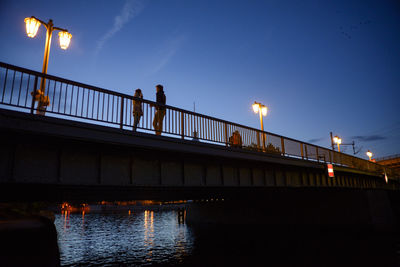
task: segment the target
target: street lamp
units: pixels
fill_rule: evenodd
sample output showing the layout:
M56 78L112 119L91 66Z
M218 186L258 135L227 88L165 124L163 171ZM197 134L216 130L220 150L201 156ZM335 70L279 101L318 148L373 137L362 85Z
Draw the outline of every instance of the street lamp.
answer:
M259 113L260 118L261 130L263 132L264 132L263 123L263 116L266 116L268 111L268 108L264 105L260 103L256 102L254 102L254 104L252 106L254 113ZM266 134L262 133L262 142L263 148L265 151L265 135Z
M46 23L32 16L24 20L26 24L26 30L28 37L34 38L41 24L43 24L47 30L46 35L46 39L43 63L42 73L47 74L49 55L51 43L51 39L53 31L56 30L60 31L59 34L60 47L64 50L68 48L72 35L65 29L54 27L53 22L51 19ZM38 105L37 114L45 115L46 108L49 104L48 97L44 95L45 91L45 78L42 77L39 91L36 91L36 95L33 95L35 101L38 101Z
M342 139L337 136L336 135L333 139L333 141L337 144L338 148L338 152L340 152L340 144L342 143Z
M371 158L373 154L369 149L366 153L366 154L369 158L369 161L371 161Z

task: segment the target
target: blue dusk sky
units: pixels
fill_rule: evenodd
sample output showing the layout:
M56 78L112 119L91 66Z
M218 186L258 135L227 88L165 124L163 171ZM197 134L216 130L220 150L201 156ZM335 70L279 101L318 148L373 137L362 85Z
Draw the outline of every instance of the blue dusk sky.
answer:
M35 39L28 38L25 32L24 18L34 16L45 21L52 18L55 26L67 29L73 36L68 50L60 49L56 34L53 38L48 69L48 74L132 95L134 89L141 88L146 99L155 100L155 84L164 84L168 104L191 111L195 102L197 112L259 129L259 117L252 112L251 105L255 100L269 107L269 115L263 119L266 131L327 147L330 146L329 132L339 135L345 144L355 141L359 157L366 158L365 152L370 149L376 158L400 153L400 3L394 0L332 1L299 0L295 1L250 1L128 0L34 1L0 0L0 61L41 72L46 29L42 25ZM352 148L342 146L346 153L352 154Z

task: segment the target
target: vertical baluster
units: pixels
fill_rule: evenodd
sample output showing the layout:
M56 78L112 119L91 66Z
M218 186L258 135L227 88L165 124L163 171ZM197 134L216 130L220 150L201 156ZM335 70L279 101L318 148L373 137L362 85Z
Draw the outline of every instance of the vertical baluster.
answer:
M28 77L28 81L26 89L25 100L24 108L25 107L27 107L27 100L29 92L30 78L31 75L29 73Z
M145 113L147 114L143 114L146 116L142 119L145 119L145 128L148 129L148 112L149 114L148 110L149 106L146 102Z
M72 114L73 99L74 91L74 85L72 85L71 94L70 109L70 114Z
M50 101L50 96L49 98L50 92L50 81L52 80L48 79L47 80L47 88L45 88L45 92L47 89L47 94L45 94L49 99ZM54 104L50 102L49 105L49 106Z
M101 99L102 104L101 119L103 122L104 120L103 118L104 114L104 110L105 98L105 94L103 93L101 93L102 97L102 101Z
M193 128L192 130L193 125L192 122L193 118L192 114L187 114L188 118L188 131L187 135L190 136L192 135Z
M89 114L88 111L89 113L89 109L90 103L89 105L90 98L90 94L91 90L89 89L88 88L88 93L87 104L87 108L86 117L89 118Z
M85 96L85 92L86 88L84 86L82 89L82 99L80 113L80 117L83 117L84 104Z
M2 98L1 102L5 101L4 100L4 96L5 94L7 79L8 73L8 69L7 67L6 71L4 83L3 88Z
M22 88L23 78L23 73L21 72L20 86L19 89L17 102L17 106L19 106L21 92Z
M53 96L51 104L52 103L51 107L52 105L51 111L54 112L55 112L55 101L56 87L57 81L54 81L53 92Z
M35 76L34 84L33 95L34 96L36 95L37 89L38 76ZM35 101L34 97L32 97L31 108L31 114L33 114L34 109Z
M219 136L218 141L222 143L223 143L223 135L222 126L220 121L218 121L218 134Z
M172 121L173 128L172 130L174 134L177 134L176 129L176 110L173 110L172 116L173 122Z
M78 116L78 111L79 101L80 87L78 86L76 101L75 116Z
M112 103L111 118L111 122L114 123L114 109L115 95L112 95Z
M110 118L111 113L111 109L110 96L112 97L113 96L109 93L107 93L107 97L106 112L106 120L108 123L112 123L112 118Z
M208 140L210 140L211 142L212 138L212 123L211 119L207 118L207 124L208 132L207 130L208 134Z
M67 101L68 88L68 84L66 84L65 92L64 101L64 113L63 111L64 115L66 113L66 109L67 103L66 105Z
M99 112L100 106L100 92L97 92L97 96L99 97L97 97L98 99L96 109L97 113L96 111L97 115L97 119L96 117L97 121L99 118L99 114L100 110ZM96 94L96 91L94 91L95 92Z
M208 140L209 140L208 131L209 130L208 127L208 119L206 118L204 118L204 127L205 139Z
M227 147L228 145L228 128L226 122L224 122L224 126L225 130L224 128L225 132L225 143Z
M204 121L205 121L205 118L200 115L199 114L198 127L199 135L201 135L201 138L205 140L206 140Z
M214 141L214 127L215 129L214 124L214 119L209 119L210 121L210 141Z
M303 160L304 158L304 154L303 147L303 143L300 143L301 157Z
M305 152L305 156L308 161L308 154L307 145L304 145Z
M15 81L16 71L14 70L13 78L12 82L11 91L9 104L11 104L12 100L14 87Z
M124 106L124 99L121 95L121 102L120 117L120 129L123 129L123 122Z
M62 90L62 84L60 81L60 91L58 99L58 108L57 112L60 113L61 102Z
M181 139L184 139L184 126L185 128L184 119L184 114L181 110L180 112L181 116L180 120L181 122Z

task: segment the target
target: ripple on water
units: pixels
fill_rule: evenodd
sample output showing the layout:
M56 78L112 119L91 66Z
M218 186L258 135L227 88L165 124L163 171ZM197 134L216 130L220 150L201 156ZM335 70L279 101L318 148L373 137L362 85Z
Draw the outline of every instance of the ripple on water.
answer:
M57 228L61 262L62 266L83 266L87 265L112 266L117 263L124 264L134 264L138 266L144 266L152 263L181 262L186 256L190 254L193 248L194 237L191 230L184 224L179 224L178 213L175 211L145 211L129 214L70 214L64 215L60 214L56 215L55 224Z

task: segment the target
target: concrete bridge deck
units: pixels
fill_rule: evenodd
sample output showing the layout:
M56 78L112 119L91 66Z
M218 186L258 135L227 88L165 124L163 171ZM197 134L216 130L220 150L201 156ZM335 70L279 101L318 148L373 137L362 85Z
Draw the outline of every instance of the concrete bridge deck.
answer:
M142 133L79 122L0 109L1 153L0 177L1 189L1 200L5 201L21 199L52 199L56 200L75 199L101 200L110 199L145 199L156 198L171 199L222 198L239 194L249 195L274 189L287 190L291 188L316 188L334 190L338 188L357 189L398 189L398 185L395 181L385 182L382 176L349 168L335 166L335 178L328 178L325 164L258 152L193 141Z

